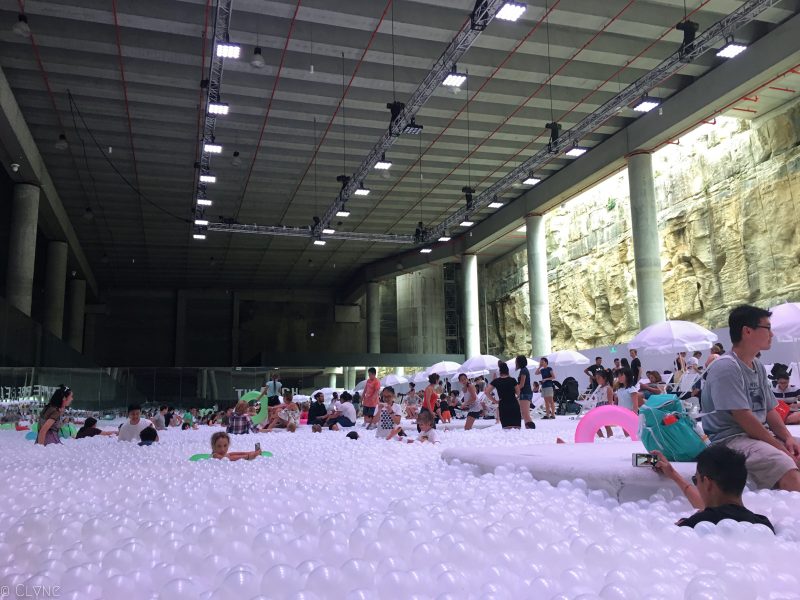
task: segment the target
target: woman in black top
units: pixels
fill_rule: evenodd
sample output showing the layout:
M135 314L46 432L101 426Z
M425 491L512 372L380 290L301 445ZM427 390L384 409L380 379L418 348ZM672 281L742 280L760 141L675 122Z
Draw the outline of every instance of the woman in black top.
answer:
M529 429L534 429L535 425L532 420L530 413L531 403L533 395L530 373L527 367L527 358L522 355L516 357L515 362L516 369L518 370L519 402L522 417L525 423L525 427Z
M517 381L509 375L509 368L504 362L499 365L500 376L487 385L484 392L487 396L491 394L492 390L496 389L499 397L499 405L498 407L500 422L504 429L512 428L519 429L522 419L519 403L516 396Z

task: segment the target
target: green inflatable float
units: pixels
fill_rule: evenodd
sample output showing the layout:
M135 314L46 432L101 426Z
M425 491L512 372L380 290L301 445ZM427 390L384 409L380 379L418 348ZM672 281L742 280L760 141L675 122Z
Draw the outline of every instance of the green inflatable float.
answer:
M251 418L253 424L258 425L267 420L269 407L267 402L262 402L259 412ZM248 402L259 399L260 392L252 391L243 395L240 400Z
M211 454L201 453L203 454L195 454L188 459L191 461L198 461L212 458ZM266 451L262 451L261 454L262 457L271 457L274 455L270 452Z
M68 423L59 428L59 436L62 438L75 438L79 429L74 423ZM30 431L26 435L26 439L35 440L38 433L38 423L33 423Z

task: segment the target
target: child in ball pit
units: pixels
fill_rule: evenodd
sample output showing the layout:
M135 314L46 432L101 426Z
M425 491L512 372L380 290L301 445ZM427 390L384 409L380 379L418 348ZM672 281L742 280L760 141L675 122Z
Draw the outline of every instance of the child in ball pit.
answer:
M225 432L220 431L213 434L211 438L212 458L217 459L227 459L233 461L242 459L249 460L253 460L261 455L261 451L257 449L250 452L228 452L230 441L230 436Z

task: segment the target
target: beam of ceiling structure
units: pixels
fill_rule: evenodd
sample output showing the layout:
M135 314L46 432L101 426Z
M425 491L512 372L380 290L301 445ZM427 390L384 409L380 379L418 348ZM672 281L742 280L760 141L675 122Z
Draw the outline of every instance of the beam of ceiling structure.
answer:
M10 33L18 14L9 2L0 9L0 63L101 287L211 287L233 289L265 287L276 281L299 286L334 287L371 263L395 254L390 244L356 244L332 240L324 247L314 246L310 237L264 240L252 235L213 234L201 243L187 239L185 221L191 218L197 142L198 88L207 0L118 0L119 51L117 47L112 7L108 0L27 0L24 5L52 90L52 103L28 40ZM403 101L413 93L474 7L474 0L394 0L394 54L388 20L380 26L347 95L347 154L343 158L344 127L337 117L315 160L317 186L308 178L291 198L316 147L314 122L328 123L341 97L342 53L347 74L352 73L377 26L385 3L372 0L303 0L292 36L286 38L297 0L236 0L231 40L241 44L243 57L261 45L266 66L258 70L246 60L226 62L223 94L233 111L216 125L216 137L225 150L213 166L218 179L208 220L234 215L241 200L238 223L283 226L311 225L340 190L336 175L354 172L387 127L386 101L392 97L391 59L395 54L397 99ZM422 139L399 139L391 149L392 170L369 175L370 196L348 200L352 218L330 224L336 231L409 236L419 222L438 223L460 199L468 168L459 162L475 148L469 160L473 177L487 187L544 145L530 139L550 118L549 99L530 94L550 79L554 111L571 113L560 120L566 131L676 50L681 34L671 30L685 15L683 0L629 0L553 0L532 0L519 23L492 24L460 60L458 69L470 71L470 89L482 89L470 104L470 147L464 113L465 94L438 89L416 116L425 126ZM146 241L142 240L137 196L108 163L132 178L134 167L119 71L119 53L123 58L141 192L157 206L142 204ZM758 40L795 13L797 6L785 1L736 34L746 44ZM655 89L656 96L671 97L721 62L706 55ZM703 30L742 4L734 0L693 0L686 4ZM587 145L597 145L632 122L637 115L626 109L588 136ZM275 95L260 152L256 150L266 99L275 86ZM74 126L69 117L68 87L87 124ZM544 27L531 31L550 7L550 66ZM89 128L104 151L87 144L84 157L79 137L86 141ZM68 152L52 147L62 131L71 143ZM555 173L568 162L559 159L544 167L544 175ZM82 219L86 207L106 216L92 222ZM419 141L425 147L436 138L418 169ZM244 198L241 189L251 162L255 165ZM288 49L278 83L277 79L283 46ZM242 167L231 162L233 150L239 151ZM508 201L522 190L509 190Z
M528 214L541 214L625 166L625 157L636 150L653 150L726 110L745 96L800 66L800 14L787 21L751 46L735 60L723 64L663 103L663 112L652 111L597 146L595 150L517 197L504 208L478 224L466 235L434 248L430 254L420 255L417 250L371 263L345 286L349 298L360 296L366 282L392 276L399 271L413 270L431 263L447 262L466 253L478 253L518 228Z
M47 237L53 240L64 240L68 243L69 261L79 277L86 280L87 284L94 295L98 294L98 286L91 267L83 250L43 159L26 123L3 71L0 68L0 148L3 152L0 156L11 179L17 183L30 183L40 186L40 214L39 225ZM17 172L10 167L12 163L19 165Z

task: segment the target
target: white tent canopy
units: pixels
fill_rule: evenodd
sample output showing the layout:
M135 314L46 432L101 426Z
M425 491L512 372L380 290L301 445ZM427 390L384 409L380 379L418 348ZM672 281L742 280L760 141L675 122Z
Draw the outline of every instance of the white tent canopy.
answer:
M772 315L770 320L772 331L777 341L782 342L793 342L800 341L800 303L785 303L771 308Z
M555 367L558 366L569 366L589 364L591 362L589 358L579 352L571 350L562 350L550 354L546 356L549 366Z

